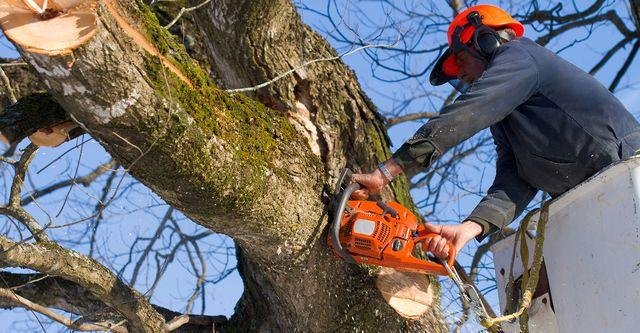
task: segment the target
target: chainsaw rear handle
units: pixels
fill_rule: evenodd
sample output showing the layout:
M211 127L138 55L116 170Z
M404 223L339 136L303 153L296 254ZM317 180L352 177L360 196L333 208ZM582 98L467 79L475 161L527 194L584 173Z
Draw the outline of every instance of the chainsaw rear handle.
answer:
M362 187L357 183L353 183L348 185L344 191L343 191L334 214L332 227L331 234L332 243L334 248L347 262L352 263L356 263L352 256L346 251L344 249L340 243L339 239L339 235L342 218L342 214L343 214L346 208L347 203L352 193L360 189Z

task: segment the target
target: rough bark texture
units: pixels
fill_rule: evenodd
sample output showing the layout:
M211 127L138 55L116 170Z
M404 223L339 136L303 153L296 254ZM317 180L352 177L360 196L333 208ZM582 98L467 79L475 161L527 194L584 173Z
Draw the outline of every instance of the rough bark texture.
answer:
M162 332L164 328L164 319L154 310L143 296L136 292L132 292L110 271L87 257L61 247L55 243L45 242L38 244L16 243L0 235L0 266L24 267L52 275L62 277L84 287L100 300L128 319L128 324L132 332Z
M222 329L230 331L444 331L437 298L429 312L418 320L410 321L398 316L386 303L375 287L375 271L342 263L326 247L327 205L330 191L341 168L346 165L357 170L368 170L389 155L389 143L381 120L359 86L354 74L340 61L313 65L250 95L228 94L212 83L207 73L190 58L180 43L159 25L154 14L142 2L105 0L98 5L98 32L90 42L74 51L73 66L66 57L48 57L23 52L23 57L35 68L57 102L139 180L151 188L168 202L205 227L232 236L238 244L239 269L245 281L245 291L234 316ZM291 2L283 0L237 1L214 1L194 15L209 63L219 84L233 88L258 84L299 65L301 61L335 54L328 44L301 22ZM406 180L398 180L394 189L382 195L409 204ZM134 38L135 31L140 32L150 44L143 47ZM176 67L184 78L178 76L166 63Z
M37 74L30 66L24 65L12 66L4 67L3 69L7 76L11 79L10 82L13 92L17 99L36 93L45 91L46 87L42 81L38 79ZM10 93L7 86L4 84L0 84L0 108L4 109L11 104L10 97ZM12 62L7 59L0 58L0 63L5 63Z
M63 310L67 312L81 315L84 322L90 322L109 321L115 323L120 322L124 317L105 305L102 300L98 298L85 288L78 284L62 278L40 274L20 274L5 272L0 272L0 278L3 287L12 289L16 294L47 307ZM196 332L211 333L214 326L222 326L227 321L225 316L208 316L190 315L189 323L172 332L181 333L192 333ZM183 314L155 305L151 306L168 321ZM20 305L0 299L0 308L12 308Z

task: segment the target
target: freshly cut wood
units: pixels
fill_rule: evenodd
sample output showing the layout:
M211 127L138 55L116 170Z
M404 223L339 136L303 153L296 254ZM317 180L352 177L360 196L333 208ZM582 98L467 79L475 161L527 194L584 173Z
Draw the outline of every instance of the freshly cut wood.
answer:
M34 144L39 146L54 147L58 146L66 141L69 137L69 132L73 129L77 127L77 124L72 121L67 121L48 128L41 129L29 136L30 141Z
M410 319L417 319L427 312L434 303L434 292L427 275L400 271L390 268L382 268L377 277L376 285L389 305L399 314L404 317Z
M74 49L87 42L97 32L97 17L95 11L96 1L60 0L56 1L28 0L0 0L0 25L8 38L25 50L29 52L51 55L61 55L71 53Z

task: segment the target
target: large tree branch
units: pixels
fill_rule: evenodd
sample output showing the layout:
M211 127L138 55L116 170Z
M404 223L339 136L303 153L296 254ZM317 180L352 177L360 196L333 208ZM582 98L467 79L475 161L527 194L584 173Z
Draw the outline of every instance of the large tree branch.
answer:
M108 331L118 333L128 333L127 329L123 327L124 321L116 324L109 322L81 322L79 323L47 308L18 295L10 289L0 288L0 298L10 302L16 305L42 314L74 331Z
M75 314L82 317L83 321L98 322L120 322L124 318L85 288L76 283L64 279L60 277L41 274L23 274L0 271L0 287L8 289L18 295L47 308L52 308ZM213 327L221 329L227 321L226 317L222 316L193 315L187 314L187 323L177 328L175 332L195 332L210 333ZM155 310L162 315L167 323L179 317L184 318L185 314L173 311L157 305L152 305ZM0 298L0 308L9 308L21 305Z
M59 276L74 282L87 289L90 293L115 310L127 319L128 327L131 332L160 332L164 330L164 319L153 309L144 296L128 287L106 268L92 259L73 251L65 249L53 242L44 242L36 244L22 243L15 242L3 236L0 236L0 265L27 268L51 275Z

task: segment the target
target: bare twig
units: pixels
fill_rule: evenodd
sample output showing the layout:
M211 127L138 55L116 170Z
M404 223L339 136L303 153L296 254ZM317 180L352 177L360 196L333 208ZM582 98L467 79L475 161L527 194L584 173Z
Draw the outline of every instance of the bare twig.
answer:
M8 215L14 218L23 224L31 233L37 241L47 241L49 240L48 236L44 233L44 229L40 226L34 218L24 210L20 204L20 197L23 186L26 173L29 165L33 159L38 148L35 144L30 144L24 151L20 159L15 163L10 164L14 167L15 172L11 186L8 205L4 206L0 206L0 214Z
M47 308L18 295L10 289L0 288L0 297L15 303L17 305L39 313L75 331L107 331L119 333L127 333L128 331L123 325L126 321L122 321L118 323L104 322L82 322L74 321Z
M631 51L623 64L609 87L609 90L613 92L615 90L623 76L625 75L628 69L635 58L636 54L640 47L640 39L638 39L634 45Z
M25 66L29 65L25 62L13 62L9 63L0 63L0 67L9 67L21 66Z
M43 196L47 195L59 189L76 184L81 184L84 186L88 186L100 176L107 172L111 170L118 164L113 159L99 166L91 172L83 176L69 179L55 183L44 188L36 191L32 193L21 199L21 205L24 206Z
M174 318L170 321L165 324L165 330L168 332L175 330L189 322L189 316L187 315L182 315Z
M254 91L267 86L299 70L312 64L320 62L333 61L337 60L362 50L374 48L386 48L392 46L393 44L389 45L367 45L363 46L333 57L328 57L316 59L306 62L301 65L283 73L270 80L260 84L252 87L233 89L228 89L224 91L231 93Z
M184 14L191 11L196 10L202 7L210 2L212 0L205 0L205 1L195 6L187 8L183 7L178 14L171 22L164 26L165 29L168 29L176 23L181 17Z
M387 127L390 127L399 123L413 121L423 119L429 119L434 117L438 115L440 113L434 112L421 112L417 113L413 113L405 115L387 119Z
M17 99L15 95L9 79L1 66L0 69L0 76L2 79L9 93L11 103L13 104L17 103Z

